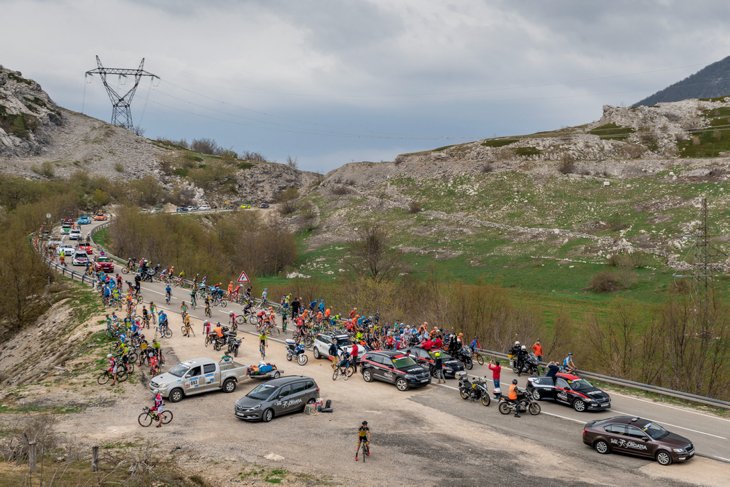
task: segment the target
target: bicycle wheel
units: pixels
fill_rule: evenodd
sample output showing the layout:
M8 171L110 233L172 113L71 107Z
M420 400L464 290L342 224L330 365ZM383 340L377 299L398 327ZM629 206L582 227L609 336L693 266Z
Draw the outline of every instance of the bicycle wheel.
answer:
M339 375L340 372L339 367L336 367L333 373L333 381L336 380Z
M109 373L105 371L106 372L101 373L97 379L97 381L100 385L104 385L108 383L110 378L110 377Z
M476 355L476 360L479 365L484 365L484 361L483 357L479 354Z
M168 328L165 328L164 333L164 337L170 339L172 335L172 331Z
M279 328L276 326L274 326L270 328L270 332L271 336L276 337L278 337L279 336L281 332Z
M227 307L227 301L225 300L221 300L220 303L221 307Z
M192 326L190 326L190 333L194 338L195 336L194 330Z
M119 382L123 382L127 380L128 376L128 375L127 371L122 368L118 370L117 375L117 379Z
M129 269L125 267L122 267L121 270L122 274L127 274L129 273Z
M181 328L181 332L184 336L186 334L185 327L185 325L182 325Z
M354 367L352 366L348 366L346 370L346 373L348 378L352 376L354 372Z
M138 420L139 424L143 427L149 427L152 423L153 419L151 415L147 412L146 412L139 415Z
M132 352L127 356L131 366L132 365L137 361L139 357L137 353L138 352Z
M168 424L172 421L173 417L173 413L170 411L164 411L161 415L163 424Z
M240 325L244 324L245 320L245 317L240 315L238 317L237 315L236 322L239 326Z

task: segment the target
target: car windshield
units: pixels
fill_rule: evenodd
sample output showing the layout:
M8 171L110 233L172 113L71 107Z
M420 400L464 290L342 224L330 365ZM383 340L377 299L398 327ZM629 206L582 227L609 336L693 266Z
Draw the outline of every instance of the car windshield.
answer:
M248 397L259 400L265 400L275 391L277 387L272 385L264 384L260 384L254 389L245 396Z
M340 347L347 347L352 345L352 341L347 338L337 338L337 345Z
M578 379L576 380L568 380L568 382L573 390L578 391L582 390L586 390L594 388L594 386L589 382L584 379Z
M177 365L172 369L171 369L169 373L177 377L181 377L187 372L190 367L183 363L181 363Z
M440 351L440 357L442 361L452 360L451 359L453 358L450 355L442 351ZM433 350L430 354L432 358L435 358L435 353Z
M416 362L409 357L405 355L397 355L392 358L392 361L396 369L401 369L416 365Z
M649 423L641 429L653 439L657 440L666 436L670 433L662 427L654 423Z
M109 258L105 257L99 257L95 260L98 262L111 262L111 260Z

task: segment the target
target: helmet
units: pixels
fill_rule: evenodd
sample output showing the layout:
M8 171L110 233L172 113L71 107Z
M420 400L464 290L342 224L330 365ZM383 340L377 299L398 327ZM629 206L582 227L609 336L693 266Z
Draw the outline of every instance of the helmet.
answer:
M496 394L501 394L501 390L499 388L495 388L494 390L493 388L493 393Z
M572 352L569 352L568 355L571 356L572 356Z
M236 314L232 311L228 314L230 315L228 316Z
M112 354L108 354L107 357L108 358L112 358Z
M519 341L515 341L515 346L519 346L520 344L520 342Z
M440 357L441 353L440 355L440 352L435 352L434 356L436 357Z
M366 425L369 423L367 421L363 421L362 424L362 425Z
M265 288L264 291L267 291L267 288Z
M265 366L266 364L265 362L261 361L259 362L259 366Z
M153 393L156 394L160 393L159 392L159 389L154 389Z
M517 383L518 385L518 381L517 379L513 379L512 382L512 384L516 385Z
M524 345L522 345L521 348L522 350L526 350L526 346Z

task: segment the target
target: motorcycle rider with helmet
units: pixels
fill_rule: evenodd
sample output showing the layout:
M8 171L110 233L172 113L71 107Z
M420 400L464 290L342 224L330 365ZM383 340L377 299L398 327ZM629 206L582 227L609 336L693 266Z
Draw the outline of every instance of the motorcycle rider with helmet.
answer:
M516 362L518 371L517 375L520 376L523 369L525 365L526 361L528 355L526 346L523 344L517 352L516 357Z
M519 412L519 405L518 400L519 390L517 387L518 381L517 379L513 379L512 383L509 388L508 397L509 402L515 405L515 413L514 417L520 417Z

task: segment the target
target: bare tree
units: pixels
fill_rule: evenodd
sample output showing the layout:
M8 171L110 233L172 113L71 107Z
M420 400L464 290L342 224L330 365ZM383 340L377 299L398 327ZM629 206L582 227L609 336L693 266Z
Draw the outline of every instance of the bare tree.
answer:
M208 138L202 138L198 139L194 139L190 145L191 150L205 154L212 155L217 154L220 148L215 140Z
M359 275L380 282L395 277L404 268L403 257L400 251L391 245L391 233L384 227L377 224L364 224L355 234L349 244L349 256L346 260L347 265Z
M287 156L287 160L286 162L289 167L294 169L298 169L298 160L296 157L292 158L291 156Z

